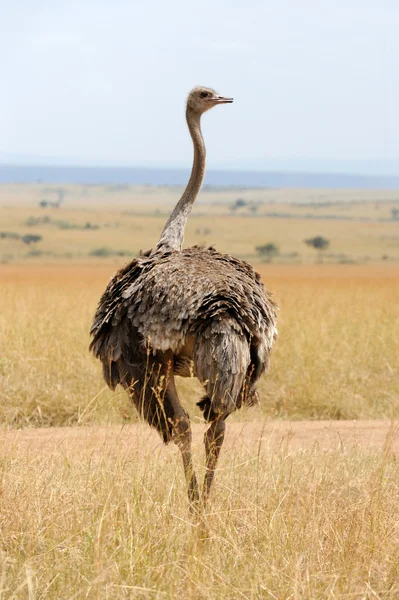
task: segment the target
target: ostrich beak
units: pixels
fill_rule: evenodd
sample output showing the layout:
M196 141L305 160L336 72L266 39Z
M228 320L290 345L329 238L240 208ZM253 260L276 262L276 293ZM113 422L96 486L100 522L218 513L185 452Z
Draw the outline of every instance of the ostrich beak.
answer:
M220 104L231 103L233 102L233 98L220 96L217 96L212 98L211 97L210 101L215 103L216 104Z

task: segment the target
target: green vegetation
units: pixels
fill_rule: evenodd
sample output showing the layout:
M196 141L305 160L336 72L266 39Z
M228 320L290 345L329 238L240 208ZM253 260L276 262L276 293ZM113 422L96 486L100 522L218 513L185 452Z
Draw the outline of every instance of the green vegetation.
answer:
M329 240L321 236L315 236L317 237L310 238L304 241L306 242L304 243L318 250L326 250L329 246Z
M46 215L47 216L36 216L38 217L31 216L25 221L25 225L29 227L34 227L44 225L52 225L60 229L66 229L89 230L94 230L99 229L99 224L94 224L88 221L83 224L79 224L67 221L67 220L52 219L52 218Z
M279 248L276 244L272 243L267 243L256 247L255 249L257 253L262 259L266 261L270 261L275 257L279 255Z
M19 239L21 238L20 234L19 234L15 232L4 231L0 232L0 239Z
M132 253L128 251L118 250L114 250L110 248L106 247L99 247L101 248L96 248L91 251L90 251L89 255L95 257L125 257L132 256Z
M22 235L21 239L23 243L27 245L34 244L35 244L42 240L42 236L41 235L31 234L27 234L23 236Z
M253 190L205 187L187 224L185 239L185 246L201 243L214 244L217 250L231 254L250 262L268 260L268 256L261 256L256 249L269 241L279 248L279 253L270 257L273 262L286 263L311 263L321 250L303 243L304 239L314 239L321 230L333 250L322 249L323 262L399 262L399 240L398 219L394 218L399 206L399 192L370 192L315 190ZM29 258L20 239L33 230L43 238L40 243L43 259L88 261L107 260L114 262L152 247L157 240L171 209L181 194L181 188L171 187L98 186L81 185L60 187L36 185L25 186L9 185L0 187L0 257L0 261L18 262ZM61 189L64 196L61 212L38 206L42 198L58 201Z
M243 199L239 198L232 204L231 209L233 211L235 211L243 207L247 206L247 201Z

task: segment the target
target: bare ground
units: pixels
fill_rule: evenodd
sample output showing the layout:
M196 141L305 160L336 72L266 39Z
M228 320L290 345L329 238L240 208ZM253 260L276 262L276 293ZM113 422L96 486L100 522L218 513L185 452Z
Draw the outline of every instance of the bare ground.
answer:
M383 449L388 446L391 451L399 451L398 423L385 420L365 420L361 421L274 421L239 423L227 423L226 439L224 446L224 453L237 448L244 449L250 454L275 450L282 447L286 450L298 451L308 449L312 449L325 451L356 446L366 449ZM166 457L176 450L172 444L165 450L157 433L145 425L135 424L122 426L103 426L10 430L2 429L0 435L0 452L2 456L28 453L38 455L66 453L72 455L89 452L95 454L104 452L113 454L123 447L124 451L129 450L136 455L140 451L146 454L161 450ZM193 449L201 448L205 425L193 424Z

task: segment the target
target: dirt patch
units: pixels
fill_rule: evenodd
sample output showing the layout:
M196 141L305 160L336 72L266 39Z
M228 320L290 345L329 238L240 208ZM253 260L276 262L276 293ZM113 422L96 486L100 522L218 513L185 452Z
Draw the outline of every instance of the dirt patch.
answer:
M394 451L399 451L399 425L382 419L368 421L299 421L295 422L277 421L238 423L227 424L226 438L224 452L238 447L247 449L250 453L271 451L282 447L287 450L298 451L307 449L326 450L356 446L368 449L383 449L387 447ZM156 432L144 425L129 425L127 426L105 426L12 430L3 430L0 435L0 453L3 455L31 453L38 454L47 454L94 452L117 452L119 448L129 449L134 453L141 451L147 454L163 447L162 443ZM193 449L202 448L202 438L206 427L196 424L193 427Z

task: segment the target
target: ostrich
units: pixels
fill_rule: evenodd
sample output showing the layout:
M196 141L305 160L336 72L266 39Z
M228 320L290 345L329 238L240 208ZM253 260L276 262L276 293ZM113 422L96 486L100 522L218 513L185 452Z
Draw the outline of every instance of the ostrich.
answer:
M271 348L276 334L276 306L266 291L260 277L249 264L214 249L196 246L182 250L185 225L203 183L206 153L200 126L201 115L214 106L233 102L232 98L221 97L211 88L197 87L190 92L187 102L186 118L194 149L193 167L187 187L171 214L155 247L141 254L114 275L100 300L91 329L92 339L90 349L102 362L104 379L113 391L118 383L127 391L139 413L158 431L165 443L173 441L181 451L190 506L206 505L225 432L225 418L243 404L252 405L257 401L255 383L268 367ZM206 394L198 404L209 426L204 436L206 469L201 498L192 460L191 447L192 438L189 417L179 401L175 384L175 375L186 377L196 376L205 389Z

